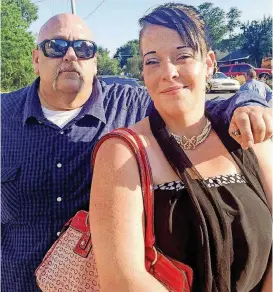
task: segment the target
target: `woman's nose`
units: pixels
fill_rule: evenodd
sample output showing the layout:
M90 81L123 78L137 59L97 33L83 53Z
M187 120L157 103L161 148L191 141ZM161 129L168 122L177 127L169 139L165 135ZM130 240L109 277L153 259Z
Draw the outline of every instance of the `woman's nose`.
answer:
M179 75L178 69L176 65L171 62L166 62L162 67L161 73L162 75L162 79L168 81L173 80L171 79L176 79Z

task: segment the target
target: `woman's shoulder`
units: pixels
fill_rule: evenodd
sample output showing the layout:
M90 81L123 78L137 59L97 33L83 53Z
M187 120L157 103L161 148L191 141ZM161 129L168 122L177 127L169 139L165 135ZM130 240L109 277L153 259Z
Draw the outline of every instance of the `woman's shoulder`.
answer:
M121 166L121 164L128 162L128 160L135 156L129 144L120 137L111 135L117 130L114 130L108 134L107 134L100 139L96 145L93 152L93 165L98 159L102 163L113 163L117 167ZM133 125L128 128L133 131L140 137L143 143L145 148L148 146L147 140L147 136L149 135L149 125L146 123L149 121L145 119Z
M147 137L147 138L151 136L152 135L149 122L149 118L147 117L145 118L139 122L130 126L129 128L135 132L135 133L141 137Z

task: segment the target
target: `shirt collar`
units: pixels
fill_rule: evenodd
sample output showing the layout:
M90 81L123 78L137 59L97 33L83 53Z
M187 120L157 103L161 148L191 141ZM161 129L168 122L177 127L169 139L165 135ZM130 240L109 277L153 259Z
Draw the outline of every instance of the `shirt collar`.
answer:
M23 118L23 124L25 124L28 118L35 117L37 120L44 119L44 117L41 106L40 100L38 94L38 89L40 81L40 78L37 78L29 88L27 94L26 102L24 107Z
M104 104L103 106L104 95L102 91L102 87L98 79L94 77L92 92L90 97L83 106L79 116L82 117L86 115L91 115L95 117L105 123L106 123L106 119L105 115ZM38 120L43 120L45 119L44 115L42 111L40 100L38 95L38 91L40 80L38 77L34 82L29 88L28 91L26 101L24 108L23 119L23 123L24 125L28 118L34 117Z
M95 117L100 120L104 123L106 123L105 111L104 106L104 93L103 93L101 84L97 78L95 77L93 81L93 85L92 92L90 97L86 102L83 107L82 110L79 115L82 117L86 115L90 115Z

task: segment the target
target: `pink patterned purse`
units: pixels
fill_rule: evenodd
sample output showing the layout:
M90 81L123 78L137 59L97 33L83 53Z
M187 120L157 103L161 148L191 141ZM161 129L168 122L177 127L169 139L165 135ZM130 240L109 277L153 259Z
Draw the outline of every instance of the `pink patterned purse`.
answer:
M66 223L62 232L59 238L50 249L45 256L42 262L35 271L36 280L37 284L42 291L53 292L100 292L99 278L92 246L91 234L89 222L89 214L85 211L79 211L75 216ZM190 267L180 262L174 260L164 255L156 249L153 227L153 205L154 199L150 168L145 148L140 139L134 132L128 129L118 129L106 135L99 141L94 150L93 163L94 164L96 154L101 144L107 139L113 137L119 137L125 141L135 154L138 162L142 188L143 192L143 201L145 213L145 264L147 271L163 284L169 291L178 292L190 292L192 284L193 272Z

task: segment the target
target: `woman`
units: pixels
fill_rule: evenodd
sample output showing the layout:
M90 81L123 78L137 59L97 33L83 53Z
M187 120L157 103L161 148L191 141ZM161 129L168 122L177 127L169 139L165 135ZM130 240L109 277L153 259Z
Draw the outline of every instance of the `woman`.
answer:
M270 214L272 187L272 166L267 156L272 150L272 144L266 142L253 146L253 149L243 150L229 139L227 130L224 125L215 124L204 112L206 78L212 74L215 61L214 53L207 48L204 24L198 13L193 7L180 4L167 4L158 7L141 19L140 48L143 64L143 73L145 84L154 102L155 109L149 117L131 127L141 138L146 148L152 171L155 196L155 227L156 245L165 254L192 267L194 271L193 291L272 291L270 270L271 231ZM101 291L168 291L144 269L143 206L138 169L134 155L120 139L114 138L105 141L101 146L96 156L91 193L90 214L93 244L100 277ZM202 211L198 215L190 198L195 197ZM204 220L202 224L197 223L201 216Z

